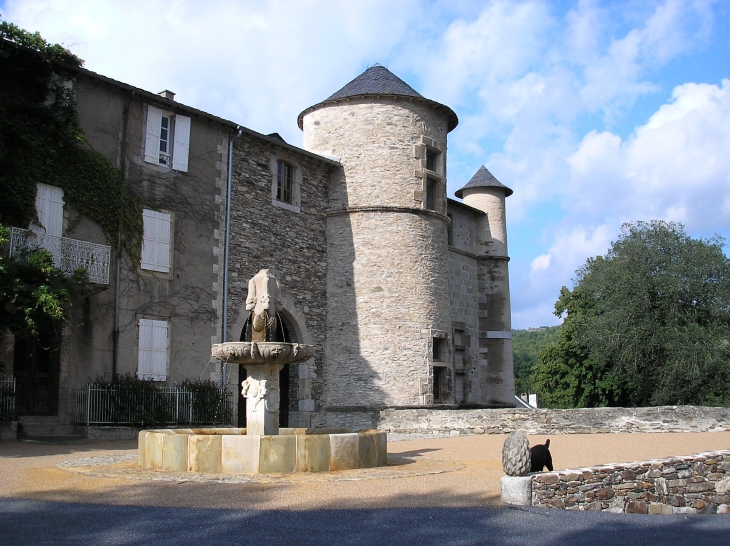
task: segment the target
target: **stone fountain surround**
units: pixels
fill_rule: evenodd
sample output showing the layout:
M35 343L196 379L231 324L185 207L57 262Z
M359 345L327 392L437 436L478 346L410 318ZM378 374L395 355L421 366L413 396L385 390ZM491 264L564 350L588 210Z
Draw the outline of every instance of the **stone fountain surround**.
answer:
M204 429L161 429L140 431L138 438L138 461L139 467L182 472L237 474L281 474L297 472L326 472L385 466L387 458L387 433L375 430L364 430L355 432L345 429L321 429L281 428L278 435L246 435L246 428L208 428Z
M270 333L275 333L278 313L281 309L281 293L279 283L268 269L261 269L249 282L249 291L245 308L251 312L251 340L216 344L211 347L211 356L222 362L238 363L246 368L248 376L242 383L242 393L248 401L246 409L248 428L166 429L140 431L138 439L138 462L141 468L207 473L252 474L340 471L387 465L387 433L370 430L279 428L279 371L286 365L311 359L314 355L314 346L271 339Z

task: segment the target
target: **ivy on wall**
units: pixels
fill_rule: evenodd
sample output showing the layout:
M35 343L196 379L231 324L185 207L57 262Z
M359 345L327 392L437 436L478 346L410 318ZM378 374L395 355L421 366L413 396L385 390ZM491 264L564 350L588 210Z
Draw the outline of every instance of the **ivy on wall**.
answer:
M37 220L35 204L38 181L64 189L64 198L73 209L97 222L110 242L114 243L120 233L123 248L136 264L139 260L143 227L141 203L129 193L118 169L106 157L92 149L87 142L79 124L72 82L75 71L83 65L83 61L59 44L49 44L37 33L30 33L10 23L0 20L0 72L3 76L3 83L0 87L0 203L0 223L24 227Z

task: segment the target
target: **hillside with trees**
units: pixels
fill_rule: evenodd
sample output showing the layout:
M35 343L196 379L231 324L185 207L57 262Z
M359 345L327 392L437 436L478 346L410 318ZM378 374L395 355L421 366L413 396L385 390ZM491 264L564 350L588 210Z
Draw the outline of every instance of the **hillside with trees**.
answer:
M516 394L535 393L530 379L534 367L538 360L538 353L543 347L557 341L560 333L561 325L551 327L543 327L520 330L513 330L512 335L514 362L515 390Z
M685 404L727 406L730 402L730 261L723 252L725 240L719 236L709 239L693 239L686 234L681 224L654 221L624 224L618 239L604 256L589 259L577 272L572 291L563 286L554 313L565 318L557 340L541 349L530 379L543 405L549 407L649 406Z

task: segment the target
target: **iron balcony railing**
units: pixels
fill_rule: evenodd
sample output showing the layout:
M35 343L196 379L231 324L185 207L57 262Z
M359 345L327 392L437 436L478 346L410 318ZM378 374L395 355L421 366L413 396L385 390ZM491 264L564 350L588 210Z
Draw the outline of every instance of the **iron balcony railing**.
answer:
M110 247L85 241L50 235L13 227L11 231L10 252L11 256L19 254L23 248L30 249L45 248L53 257L55 266L66 274L70 276L79 268L84 268L87 272L89 282L97 284L109 284Z
M74 419L78 424L93 425L105 425L116 424L125 425L214 424L232 424L232 393L227 389L207 390L202 392L189 390L183 387L156 387L152 389L143 389L120 385L87 384L74 389Z
M16 381L14 377L10 376L0 376L0 420L10 420L14 418L15 410L15 397Z

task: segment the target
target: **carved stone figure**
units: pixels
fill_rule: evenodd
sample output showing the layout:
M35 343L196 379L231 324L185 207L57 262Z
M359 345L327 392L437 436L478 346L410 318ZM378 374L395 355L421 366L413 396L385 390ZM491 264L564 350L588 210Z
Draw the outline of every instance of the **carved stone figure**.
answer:
M251 341L275 341L267 338L267 332L276 332L276 315L282 308L280 285L275 277L269 273L269 269L261 269L254 277L249 280L246 304L246 309L251 312Z
M252 377L249 377L242 382L242 394L251 404L254 409L263 399L266 411L273 413L279 410L280 404L280 389L269 380L258 380Z
M522 432L517 431L510 434L505 441L502 452L502 462L504 472L509 476L521 476L526 474L530 471L531 463L531 455L529 443L526 437Z

